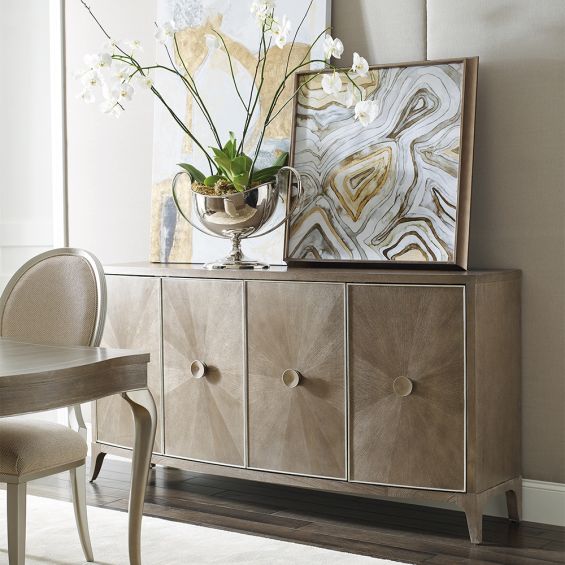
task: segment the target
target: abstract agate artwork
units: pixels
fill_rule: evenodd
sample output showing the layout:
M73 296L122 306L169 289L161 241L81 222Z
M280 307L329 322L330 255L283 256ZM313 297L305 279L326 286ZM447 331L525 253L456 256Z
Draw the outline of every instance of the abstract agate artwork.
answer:
M368 98L377 102L378 115L366 128L356 119L347 80L342 76L342 90L337 94L327 94L322 87L322 77L306 73L297 74L297 87L303 85L295 104L292 163L302 175L305 191L304 204L288 223L285 244L285 259L289 262L386 262L435 263L466 268L467 255L476 85L478 58L371 67L366 77L356 80Z
M217 47L214 29L221 33L231 54L234 74L245 97L256 84L254 74L261 31L249 9L251 2L239 0L157 0L157 22L173 21L180 31L176 35L182 56L202 95L222 137L227 141L229 130L240 140L245 113L234 91L229 62L225 50ZM229 241L205 235L194 229L179 216L171 192L172 179L179 169L177 163L190 163L204 170L206 163L201 153L173 121L165 108L157 101L155 105L151 229L151 260L155 262L205 262L216 259L229 251ZM176 112L204 146L214 145L214 140L202 113L172 73L161 73L155 83ZM289 53L289 43L282 49L273 44L268 51L268 67L255 118L247 135L246 152L256 146L262 124L275 90L283 76ZM308 55L308 48L321 31L328 27L331 13L329 0L315 0L299 31L290 61L291 67ZM288 104L268 128L257 163L258 168L269 166L281 152L289 151L292 126L292 104ZM282 263L284 228L280 228L271 234L244 242L244 251L267 263ZM279 0L276 5L293 23L292 38L309 2L301 0ZM323 42L319 40L310 54L310 59L323 59ZM288 80L287 89L280 100L286 100L292 93L293 82ZM187 189L183 209L191 209ZM168 64L165 54L159 49L163 64Z

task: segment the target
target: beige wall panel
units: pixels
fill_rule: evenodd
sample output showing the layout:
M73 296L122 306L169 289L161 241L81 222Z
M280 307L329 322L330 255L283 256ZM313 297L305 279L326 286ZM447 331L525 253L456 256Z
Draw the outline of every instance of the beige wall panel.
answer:
M353 52L357 52L366 58L370 64L424 60L426 51L425 42L425 0L332 0L332 34L343 41L345 50L340 60L335 62L340 66L351 66Z
M565 157L565 113L563 102L565 87L565 2L558 0L428 0L428 59L476 55L480 56L475 160L471 230L470 267L515 267L523 270L523 473L526 478L565 483L565 362L564 347L565 325Z

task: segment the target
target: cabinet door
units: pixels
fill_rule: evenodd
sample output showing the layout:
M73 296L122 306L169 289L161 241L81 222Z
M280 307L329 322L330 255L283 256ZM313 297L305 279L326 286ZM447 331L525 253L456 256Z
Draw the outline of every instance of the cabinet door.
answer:
M355 481L436 489L465 490L465 304L463 287L351 285L349 289L350 428L350 453L351 479Z
M344 286L339 284L276 282L247 282L248 323L249 464L253 468L327 477L345 478L345 387L344 352ZM285 370L285 383L282 377Z
M112 276L106 276L108 296L107 316L101 345L106 347L136 349L150 352L151 360L148 366L148 386L155 400L158 414L158 420L154 451L162 453L161 428L161 390L162 386L160 344L161 310L160 279L131 276ZM132 447L134 434L133 419L129 405L119 394L96 402L97 437L99 441L126 447Z
M244 465L244 366L243 283L239 281L171 279L163 281L165 412L165 445L167 454L198 460L236 465Z

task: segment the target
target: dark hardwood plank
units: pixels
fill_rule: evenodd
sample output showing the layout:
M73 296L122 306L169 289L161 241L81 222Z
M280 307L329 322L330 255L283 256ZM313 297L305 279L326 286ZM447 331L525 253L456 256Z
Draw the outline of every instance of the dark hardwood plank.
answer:
M433 553L454 558L477 559L494 563L506 563L514 565L529 565L534 561L539 565L539 559L543 562L560 563L564 561L555 559L558 554L544 550L527 550L509 547L500 547L489 544L474 546L449 537L434 535L433 536L417 534L412 538L412 547L420 551ZM381 530L371 530L343 525L335 525L312 523L304 528L304 530L332 534L338 537L362 541L371 541L393 546L403 547L406 541L404 533L385 532Z
M476 547L470 544L463 513L459 511L425 507L386 500L373 500L331 493L193 473L171 468L157 467L151 471L147 489L145 514L160 518L323 547L331 549L410 563L432 565L553 565L565 562L565 528L525 522L517 526L502 518L484 517L484 544ZM91 505L126 511L129 490L130 468L129 462L107 458L99 479L87 487L87 503ZM39 496L70 500L70 482L66 473L31 482L30 493Z

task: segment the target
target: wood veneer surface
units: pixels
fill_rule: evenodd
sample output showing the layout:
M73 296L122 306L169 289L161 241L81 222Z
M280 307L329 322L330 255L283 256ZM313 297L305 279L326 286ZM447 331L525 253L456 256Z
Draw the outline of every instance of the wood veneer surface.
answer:
M520 281L501 281L477 285L475 299L476 303L475 324L475 366L476 400L473 407L476 411L477 454L476 459L476 488L479 492L490 486L521 474L521 358L520 353L521 331L520 298L521 290Z
M134 278L115 276L107 276L108 302L106 320L101 345L107 347L117 347L125 349L136 349L149 352L151 360L147 367L147 376L148 387L154 397L157 408L158 418L154 449L157 453L162 451L161 374L160 322L161 314L160 279ZM127 447L133 447L134 429L131 408L119 394L96 401L97 440Z
M350 361L350 438L351 478L357 481L451 490L465 490L465 362L464 287L439 287L354 285L349 288ZM412 393L400 397L394 389L394 381L400 377L413 382Z
M303 474L345 478L345 415L344 286L335 284L276 282L263 283L254 281L247 283L248 333L249 465L256 468ZM296 388L288 388L282 381L282 373L288 369L296 369L302 376L300 383Z
M244 465L244 404L243 283L239 281L171 279L163 281L163 306L164 380L166 421L165 450L168 454L208 461L238 465ZM190 365L196 359L207 365L203 378L194 378L190 372Z
M410 269L398 268L394 269L309 267L299 267L273 266L267 270L256 271L250 270L237 271L231 270L204 270L201 264L188 264L176 263L162 264L146 262L134 262L105 266L106 274L166 277L183 277L209 279L268 280L335 282L407 283L428 284L465 284L480 278L481 282L520 278L519 270L472 270L468 271L454 270Z

